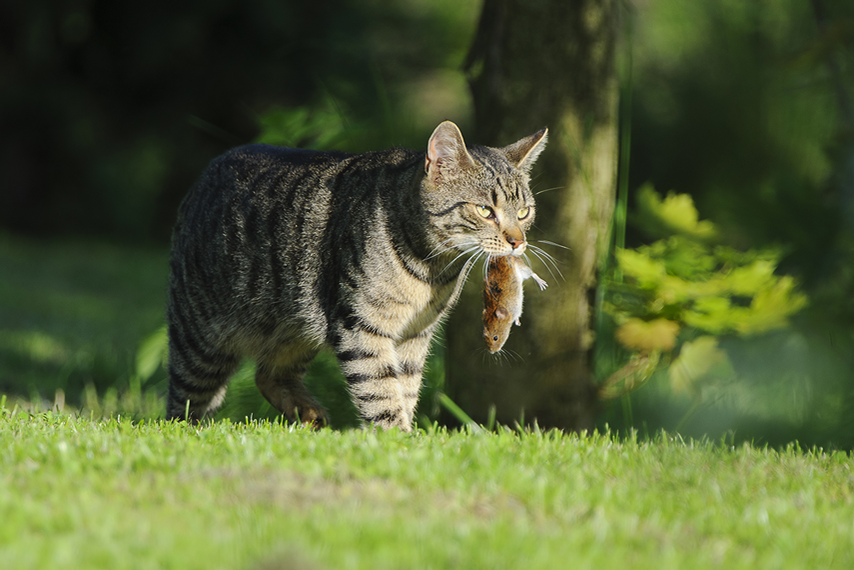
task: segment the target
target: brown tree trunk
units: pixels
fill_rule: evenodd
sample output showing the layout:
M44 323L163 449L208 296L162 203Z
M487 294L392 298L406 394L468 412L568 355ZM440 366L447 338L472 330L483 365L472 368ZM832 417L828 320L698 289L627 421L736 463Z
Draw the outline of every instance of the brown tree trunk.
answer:
M491 403L496 406L499 422L511 424L523 414L527 422L536 418L540 426L582 431L593 426L596 398L590 363L591 334L591 299L599 266L607 253L616 191L618 148L618 82L615 63L619 3L615 0L485 0L479 28L466 65L474 101L476 131L469 140L496 146L505 145L548 125L549 145L534 167L532 185L537 201L537 219L527 239L554 255L565 280L556 277L533 256L534 270L551 285L544 293L526 283L525 306L520 327L514 327L505 348L509 357L497 360L486 353L481 333L481 278L473 277L447 328L447 393L477 421L484 421ZM536 242L545 239L565 245L568 251Z

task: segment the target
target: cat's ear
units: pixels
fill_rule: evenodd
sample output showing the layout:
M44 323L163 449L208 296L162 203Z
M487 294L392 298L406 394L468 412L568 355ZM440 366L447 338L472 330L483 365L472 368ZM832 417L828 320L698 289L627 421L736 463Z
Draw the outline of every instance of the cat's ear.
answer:
M520 140L515 143L504 148L503 150L512 164L524 172L529 172L534 163L540 154L544 150L548 137L548 129L544 128L536 133Z
M473 165L473 161L467 150L461 133L458 127L452 121L443 121L434 131L429 140L425 161L425 171L429 179L436 182L449 178L453 178L456 174Z

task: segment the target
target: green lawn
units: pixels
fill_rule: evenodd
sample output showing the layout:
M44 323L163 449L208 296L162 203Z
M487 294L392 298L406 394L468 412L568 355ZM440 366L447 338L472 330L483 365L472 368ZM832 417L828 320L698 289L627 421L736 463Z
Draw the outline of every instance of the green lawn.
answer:
M197 428L158 421L92 420L70 414L30 413L7 407L0 412L0 557L4 568L526 568L854 568L854 482L849 455L688 442L663 436L650 441L621 440L607 435L573 436L556 433L476 433L433 430L410 435L359 430L313 432L269 422L236 424L225 421Z
M53 400L57 389L63 389L71 405L85 404L87 387L104 397L109 388L126 390L134 369L134 358L140 341L159 327L164 319L168 265L166 248L154 250L75 240L34 241L0 234L0 392L12 397ZM152 385L163 380L162 374L151 379Z

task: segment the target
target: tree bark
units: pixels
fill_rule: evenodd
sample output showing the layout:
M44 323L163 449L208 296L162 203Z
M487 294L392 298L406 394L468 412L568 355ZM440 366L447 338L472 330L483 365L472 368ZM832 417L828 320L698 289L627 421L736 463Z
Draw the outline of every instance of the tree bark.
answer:
M526 283L525 304L521 327L513 327L504 358L496 359L485 352L481 331L481 278L472 278L447 328L446 390L451 398L481 423L494 403L500 423L512 423L524 415L527 423L535 418L540 426L576 430L590 429L594 420L596 393L590 367L591 331L591 300L599 267L607 254L616 192L618 153L618 85L616 62L619 3L614 0L485 0L478 30L466 63L474 102L475 132L469 140L496 146L505 145L548 125L550 142L534 168L532 186L536 196L536 222L528 236L529 242L554 254L564 278L556 277L533 256L534 270L551 285L544 293ZM536 242L548 239L570 248L566 251Z

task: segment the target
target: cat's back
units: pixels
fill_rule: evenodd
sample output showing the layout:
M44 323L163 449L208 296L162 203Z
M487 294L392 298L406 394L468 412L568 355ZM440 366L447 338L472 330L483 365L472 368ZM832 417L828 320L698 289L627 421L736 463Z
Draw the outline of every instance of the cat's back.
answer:
M249 144L231 149L213 160L202 174L193 192L187 198L191 201L200 189L204 193L230 194L235 193L253 193L263 198L265 189L271 196L277 191L297 186L310 187L307 183L326 176L333 176L343 163L355 155L339 152L325 152L274 146L266 144Z
M263 211L274 205L289 211L299 211L302 199L324 201L324 195L333 192L340 196L352 195L367 187L377 187L370 180L383 174L411 168L414 152L403 149L397 149L359 154L280 147L266 144L250 144L231 149L213 160L204 171L181 205L180 218L192 217L196 209L205 210L205 218L228 210L257 208ZM307 210L315 209L306 201Z
M323 152L255 144L235 148L212 160L182 204L172 240L172 297L193 297L214 320L226 322L270 323L266 328L275 328L271 321L293 323L295 318L317 324L316 337L325 326L326 314L337 301L341 277L351 273L351 266L364 260L365 245L376 230L389 196L406 187L419 159L415 152L397 149L360 154Z
M172 296L186 292L189 298L192 291L203 292L194 302L223 307L215 311L220 317L254 305L262 306L278 300L289 304L299 285L294 269L306 253L300 234L323 209L325 190L354 155L336 152L323 152L252 143L232 149L212 160L181 204L172 240Z

